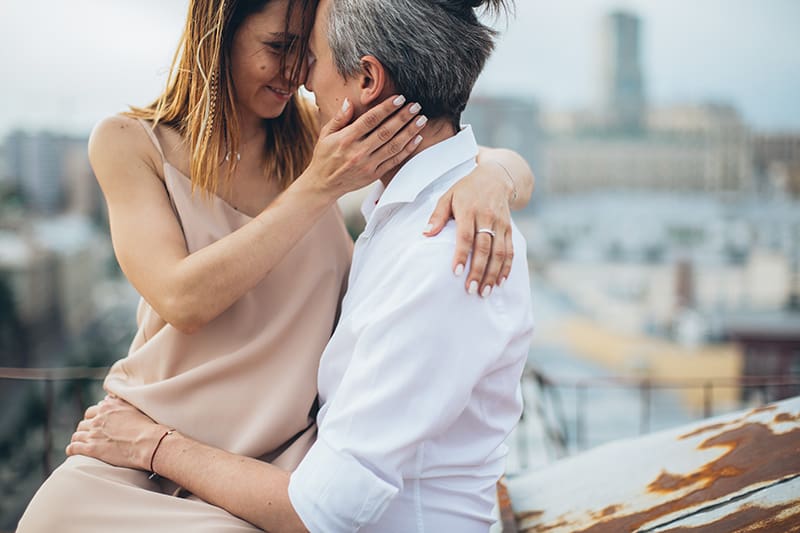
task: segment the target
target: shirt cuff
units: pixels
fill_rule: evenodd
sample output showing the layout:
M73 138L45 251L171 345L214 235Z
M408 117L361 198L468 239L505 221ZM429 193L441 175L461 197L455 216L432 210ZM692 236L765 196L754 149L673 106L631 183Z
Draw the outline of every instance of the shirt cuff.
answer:
M377 520L385 511L393 497L399 492L398 488L381 479L352 456L335 450L319 437L290 478L288 493L292 505L306 527L312 533L321 532L325 533L357 531L361 527Z

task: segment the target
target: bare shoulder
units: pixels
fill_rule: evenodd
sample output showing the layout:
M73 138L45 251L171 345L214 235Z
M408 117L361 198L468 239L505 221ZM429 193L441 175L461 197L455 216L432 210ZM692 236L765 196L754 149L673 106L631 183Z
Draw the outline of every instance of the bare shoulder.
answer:
M90 162L101 185L121 173L110 170L123 168L148 170L160 177L161 173L159 167L160 155L141 123L137 119L123 115L114 115L105 118L98 122L93 129L89 139L88 149Z

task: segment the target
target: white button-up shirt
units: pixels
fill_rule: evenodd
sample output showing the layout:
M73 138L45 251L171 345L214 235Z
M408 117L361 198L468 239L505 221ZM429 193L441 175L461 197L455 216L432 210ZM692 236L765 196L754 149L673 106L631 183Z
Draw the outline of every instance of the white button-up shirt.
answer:
M341 319L322 357L318 377L321 406L318 416L318 439L290 479L289 496L296 511L310 532L486 533L494 520L495 484L504 471L506 449L504 441L519 419L522 403L519 383L530 342L532 320L525 241L516 228L512 229L515 253L510 277L486 299L466 294L463 275L457 278L450 270L456 242L455 224L451 221L439 236L428 238L422 234L440 195L474 168L478 148L469 126L455 136L426 149L404 165L385 190L379 182L362 207L368 224L355 246L348 291L343 301Z

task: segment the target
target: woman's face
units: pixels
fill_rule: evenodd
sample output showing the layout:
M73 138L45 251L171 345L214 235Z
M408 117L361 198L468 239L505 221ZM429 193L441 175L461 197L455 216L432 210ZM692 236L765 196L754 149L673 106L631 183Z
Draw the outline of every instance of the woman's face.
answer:
M261 12L253 14L244 20L233 39L231 54L231 71L235 88L235 95L239 112L251 114L264 119L275 118L281 115L297 86L281 68L281 58L284 52L300 33L300 22L297 20L297 28L290 28L290 35L285 33L285 23L289 0L274 0L269 2ZM287 59L287 70L291 69L294 58L290 55Z

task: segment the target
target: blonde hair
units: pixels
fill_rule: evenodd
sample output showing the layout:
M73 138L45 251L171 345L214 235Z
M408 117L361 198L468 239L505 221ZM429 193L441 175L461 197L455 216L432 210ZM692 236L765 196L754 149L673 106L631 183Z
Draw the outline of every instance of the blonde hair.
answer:
M176 129L188 144L191 156L190 173L193 191L198 188L207 193L215 193L219 186L222 154L238 154L240 144L237 108L233 81L230 72L230 51L235 33L247 17L262 10L270 0L191 0L185 27L171 66L165 92L147 107L132 107L126 115L152 121L154 128L162 122ZM285 188L304 171L310 161L318 131L315 113L307 100L295 92L280 117L263 121L267 133L265 174ZM301 36L282 56L281 69L285 68L290 53L295 59L291 70L294 83L298 81L307 51L307 43L316 10L317 0L289 0L286 21L286 34L295 16L302 17ZM236 157L225 157L227 178L232 176L238 162Z

